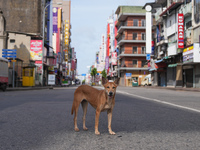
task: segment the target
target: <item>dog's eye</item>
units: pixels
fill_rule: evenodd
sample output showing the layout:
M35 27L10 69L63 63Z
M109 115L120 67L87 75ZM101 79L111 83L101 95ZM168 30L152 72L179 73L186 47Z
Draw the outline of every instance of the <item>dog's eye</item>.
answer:
M115 87L112 88L115 89Z
M107 88L109 88L108 86Z

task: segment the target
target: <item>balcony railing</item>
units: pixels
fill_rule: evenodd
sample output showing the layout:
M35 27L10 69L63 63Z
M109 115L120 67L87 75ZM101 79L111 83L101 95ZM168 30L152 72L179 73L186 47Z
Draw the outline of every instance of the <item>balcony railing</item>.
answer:
M140 25L142 26L139 26L139 21L137 25L133 25L135 24L132 22L127 22L129 23L125 22L121 22L121 23L118 27L117 29L119 30L121 26L135 27L142 27L146 27L145 23L143 24Z
M148 65L146 65L139 67L138 66L137 64L127 63L128 64L120 65L118 66L120 67L129 68L148 68Z
M126 36L125 35L121 36L119 39L118 37L118 42L122 40L146 40L145 35L143 36L139 35L136 37L132 35L128 35Z

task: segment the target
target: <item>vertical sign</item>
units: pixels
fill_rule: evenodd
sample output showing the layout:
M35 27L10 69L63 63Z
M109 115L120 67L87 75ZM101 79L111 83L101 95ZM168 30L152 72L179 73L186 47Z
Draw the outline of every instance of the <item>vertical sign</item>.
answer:
M105 69L108 70L109 68L109 56L106 56L105 63Z
M117 65L117 52L112 52L112 65Z
M178 14L178 48L184 48L184 15L182 14Z
M146 15L146 53L151 53L151 50L152 46L151 48L152 34L152 16L151 12L148 12L147 10Z
M59 8L55 7L53 9L53 33L58 33L58 9Z

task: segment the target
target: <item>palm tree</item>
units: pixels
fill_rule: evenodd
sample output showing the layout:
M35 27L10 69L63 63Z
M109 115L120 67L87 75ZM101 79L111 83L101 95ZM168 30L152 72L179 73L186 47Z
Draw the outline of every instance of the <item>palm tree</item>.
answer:
M97 68L93 68L91 71L91 73L90 73L93 79L93 81L92 86L95 81L95 77L97 73Z

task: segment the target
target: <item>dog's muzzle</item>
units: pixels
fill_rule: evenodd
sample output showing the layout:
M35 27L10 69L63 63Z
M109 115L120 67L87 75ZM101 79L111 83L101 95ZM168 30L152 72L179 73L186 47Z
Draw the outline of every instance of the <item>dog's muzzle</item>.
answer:
M108 96L109 96L110 99L113 95L113 92L109 92Z

